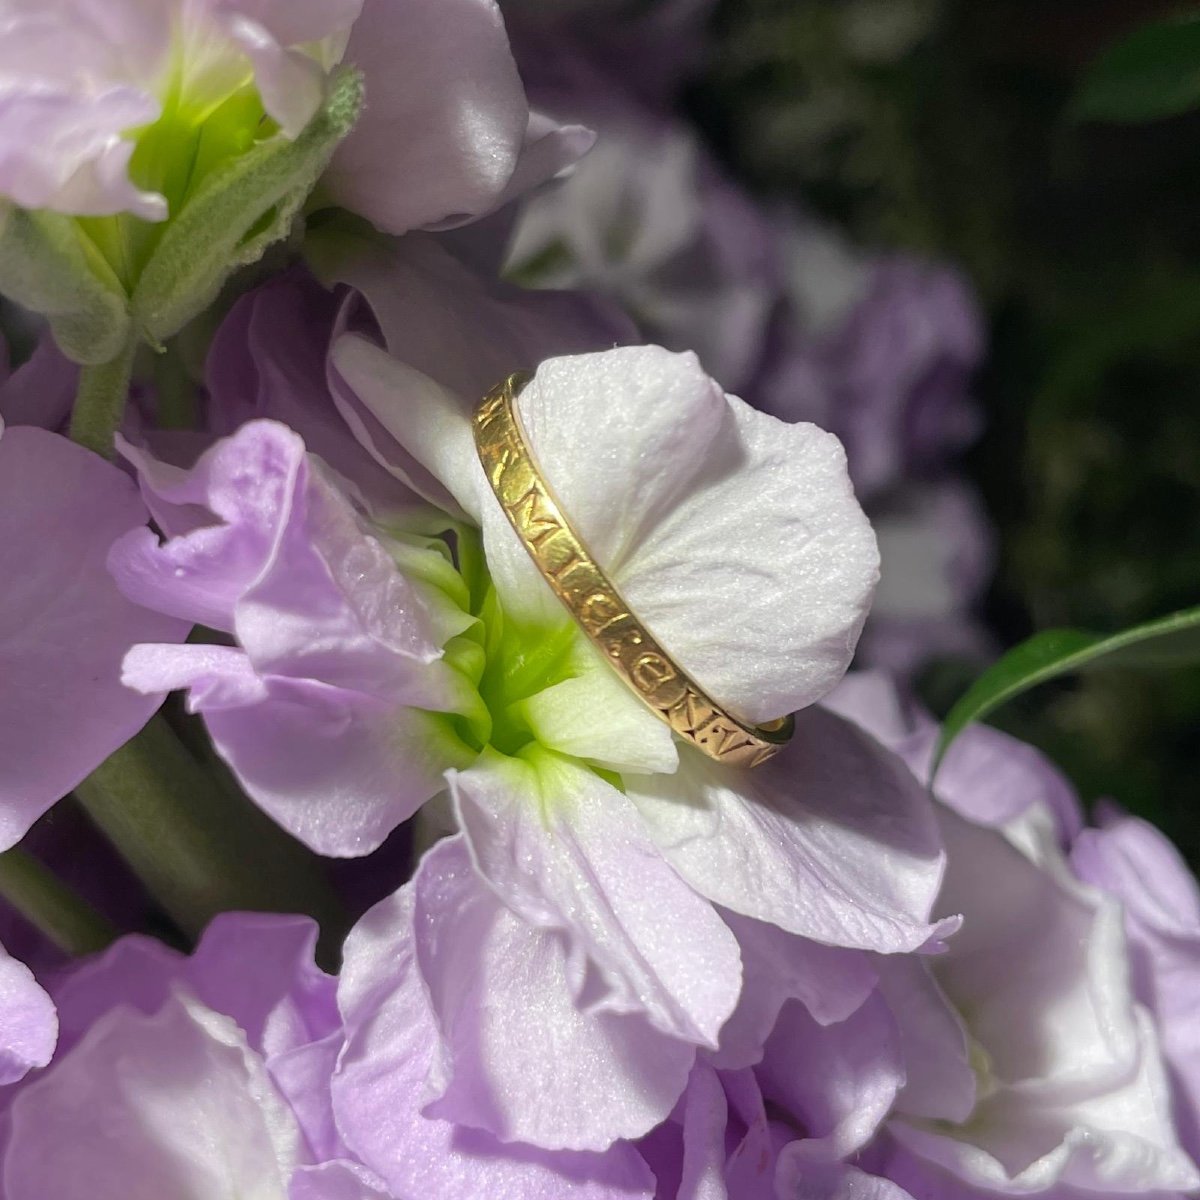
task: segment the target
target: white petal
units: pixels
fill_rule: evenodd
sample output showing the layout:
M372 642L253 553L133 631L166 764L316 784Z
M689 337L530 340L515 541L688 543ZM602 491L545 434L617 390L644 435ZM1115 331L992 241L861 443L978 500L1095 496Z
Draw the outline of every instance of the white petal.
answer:
M768 720L812 703L833 686L847 667L877 578L878 562L873 533L851 490L838 440L808 424L785 424L727 396L701 369L695 356L646 346L547 360L520 396L519 412L541 469L573 523L634 610L673 656L719 701L751 721ZM494 552L485 518L489 562Z
M878 982L871 954L830 947L787 933L775 926L727 912L724 917L739 940L743 964L743 985L738 1007L722 1028L720 1049L709 1057L713 1065L722 1070L738 1069L760 1062L763 1047L787 999L798 999L820 1026L844 1021L864 1003ZM908 956L897 956L900 961L907 961Z
M896 1021L907 1075L897 1102L897 1111L909 1116L965 1121L970 1117L977 1099L977 1081L969 1055L967 1035L960 1018L933 979L925 955L895 955L879 961L880 988Z
M389 1184L388 1196L456 1200L477 1200L481 1197L520 1197L524 1200L648 1200L653 1185L636 1149L624 1142L605 1154L533 1152L503 1145L485 1132L422 1115L424 1081L439 1044L438 1031L414 957L413 884L372 908L347 938L339 998L346 1024L347 1044L332 1082L333 1105L347 1146ZM440 844L426 860L427 870L444 870L449 858L463 869L462 882L474 885L487 901L494 904L472 874L461 844L452 840ZM471 921L456 925L460 912L446 912L445 917L460 933L472 929Z
M926 921L941 879L943 861L929 798L901 762L856 728L828 712L813 709L800 717L793 742L772 761L750 772L722 767L693 750L681 751L679 771L674 776L626 777L627 793L642 812L665 856L694 888L726 908L826 944L894 952L919 948L935 930Z
M534 695L517 706L540 745L611 769L631 773L672 773L678 766L678 753L671 729L648 710L582 635L577 638L570 665L573 676Z
M326 180L336 202L390 233L399 234L416 227L480 215L496 204L517 164L530 114L509 47L498 5L489 0L368 0L351 33L345 59L363 72L370 99L354 131L337 149Z
M302 52L290 50L281 44L258 22L239 14L227 18L228 34L253 65L256 83L266 112L278 122L285 137L293 139L300 134L321 105L325 87L325 74L320 65Z
M541 751L527 761L486 752L478 766L449 776L460 820L476 866L505 904L536 928L562 935L576 994L590 1010L642 1014L663 1033L716 1048L718 1032L736 1004L741 985L741 966L736 940L710 904L683 882L648 838L638 811L622 794L591 771L567 759Z
M477 484L483 481L464 403L428 376L402 362L360 336L349 333L338 340L331 352L332 365L383 432L395 439L386 444L387 467L422 496L456 517L465 511L475 516ZM377 458L386 456L383 447L369 446ZM347 419L355 417L354 409L339 405ZM356 432L369 438L369 431L359 420Z
M272 1085L262 1061L250 1051L234 1022L195 1003L175 996L152 1018L122 1006L108 1012L70 1053L24 1089L13 1104L4 1179L7 1196L14 1200L175 1200L285 1200L285 1183L300 1158L300 1137L293 1117Z
M1200 1175L1179 1146L1171 1114L1170 1094L1151 1021L1132 1001L1120 911L1112 901L1074 882L1054 860L1032 861L1000 831L977 826L949 810L941 811L949 865L941 905L964 913L962 930L930 967L982 1051L987 1069L979 1101L967 1124L956 1129L896 1120L892 1131L907 1146L980 1187L1013 1193L1041 1190L1060 1183L1103 1192L1190 1190L1200 1184Z
M551 1149L603 1150L618 1139L641 1136L667 1117L682 1091L695 1058L695 1048L657 1032L640 1016L582 1012L571 993L566 956L559 937L538 931L506 909L478 877L460 843L444 841L426 856L417 878L418 959L446 1050L440 1065L441 1097L426 1107L425 1115L483 1128L505 1141L521 1141Z
M54 1004L25 964L13 958L0 945L0 1085L11 1084L21 1079L32 1069L45 1066L54 1053L58 1034L58 1019Z
M964 922L946 954L932 964L936 980L959 1011L969 1015L968 1028L990 1058L991 1070L1001 1081L1054 1080L1069 1090L1076 1083L1096 1089L1127 1075L1136 1056L1136 1034L1132 1012L1126 951L1116 907L1096 894L1031 862L998 831L979 826L940 806L938 813L947 852L947 870L938 911L963 913ZM1023 970L1012 970L1012 953L1020 953Z
M905 1070L894 1022L883 999L876 993L843 1023L819 1026L800 1005L791 1002L784 1008L760 1066L755 1070L766 1098L783 1107L806 1133L796 1151L811 1161L830 1161L850 1155L867 1144L889 1113L904 1082Z
M1100 1193L1190 1192L1200 1186L1200 1172L1177 1143L1172 1119L1170 1089L1157 1056L1152 1020L1144 1011L1137 1012L1141 1049L1126 1083L1094 1098L1066 1105L1032 1087L1001 1088L978 1107L964 1133L893 1120L891 1132L907 1148L955 1173L972 1185L992 1191L1023 1194L1062 1185Z

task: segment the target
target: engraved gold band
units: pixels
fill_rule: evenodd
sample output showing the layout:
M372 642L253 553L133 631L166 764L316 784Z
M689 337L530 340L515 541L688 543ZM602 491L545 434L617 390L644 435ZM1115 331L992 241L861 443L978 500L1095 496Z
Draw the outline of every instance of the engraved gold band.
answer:
M774 755L792 736L794 721L791 715L761 726L747 726L718 706L672 659L634 615L566 518L540 473L527 444L513 403L528 377L514 374L489 392L475 414L473 425L478 455L500 505L536 565L566 609L617 672L650 709L683 738L711 757L726 764L753 768Z

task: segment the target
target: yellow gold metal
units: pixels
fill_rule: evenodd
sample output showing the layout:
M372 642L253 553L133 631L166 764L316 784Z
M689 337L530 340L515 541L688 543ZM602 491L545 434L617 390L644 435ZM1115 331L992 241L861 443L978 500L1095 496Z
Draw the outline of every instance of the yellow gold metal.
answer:
M532 560L575 621L639 698L681 737L715 760L742 767L755 767L774 755L793 736L794 721L791 715L759 726L746 725L721 708L678 666L631 611L559 507L526 442L514 402L528 378L517 373L490 391L474 415L473 428L478 455L497 499Z

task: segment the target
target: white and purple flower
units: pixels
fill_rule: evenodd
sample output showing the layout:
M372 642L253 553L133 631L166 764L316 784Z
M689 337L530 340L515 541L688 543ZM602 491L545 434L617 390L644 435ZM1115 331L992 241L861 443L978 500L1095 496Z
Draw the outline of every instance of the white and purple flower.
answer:
M428 1070L428 1115L550 1150L597 1151L648 1131L671 1111L701 1050L717 1052L731 1016L729 1056L752 1058L783 998L806 986L780 945L915 951L937 933L927 915L942 869L929 803L902 768L836 716L804 712L793 747L752 775L720 768L683 746L626 691L555 600L503 515L477 460L468 419L476 382L416 337L417 351L458 377L441 382L395 353L389 292L378 274L350 263L381 323L387 347L351 332L333 344L329 369L341 412L377 461L409 486L415 503L402 523L355 505L294 433L275 423L251 422L182 472L131 449L149 505L169 540L135 533L115 548L110 564L128 595L230 634L235 645L136 648L126 659L126 679L142 688L183 687L250 795L320 852L362 855L417 809L426 837L461 831L427 855L405 904L393 908L392 943L410 940L441 1042ZM641 617L686 668L744 719L759 721L811 705L842 676L875 579L874 541L850 491L839 445L812 426L786 425L724 395L691 356L644 347L545 360L519 398L520 412L539 462L584 537ZM550 1073L536 1076L541 1026L522 1017L533 977L564 1043ZM352 1039L368 1072L398 1054L378 1023L358 1018L366 1031ZM743 970L754 970L777 999L742 998ZM452 532L457 556L431 534Z

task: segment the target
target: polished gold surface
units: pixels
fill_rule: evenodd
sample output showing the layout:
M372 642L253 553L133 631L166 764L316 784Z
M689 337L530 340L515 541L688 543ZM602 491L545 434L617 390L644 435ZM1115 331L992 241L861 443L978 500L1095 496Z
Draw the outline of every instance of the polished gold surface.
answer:
M677 733L713 759L736 766L753 767L767 760L791 738L794 722L790 716L759 726L745 725L719 707L672 659L631 611L562 512L526 444L513 402L526 378L514 374L490 392L474 415L474 434L479 457L499 503L541 573L577 623L641 700Z

